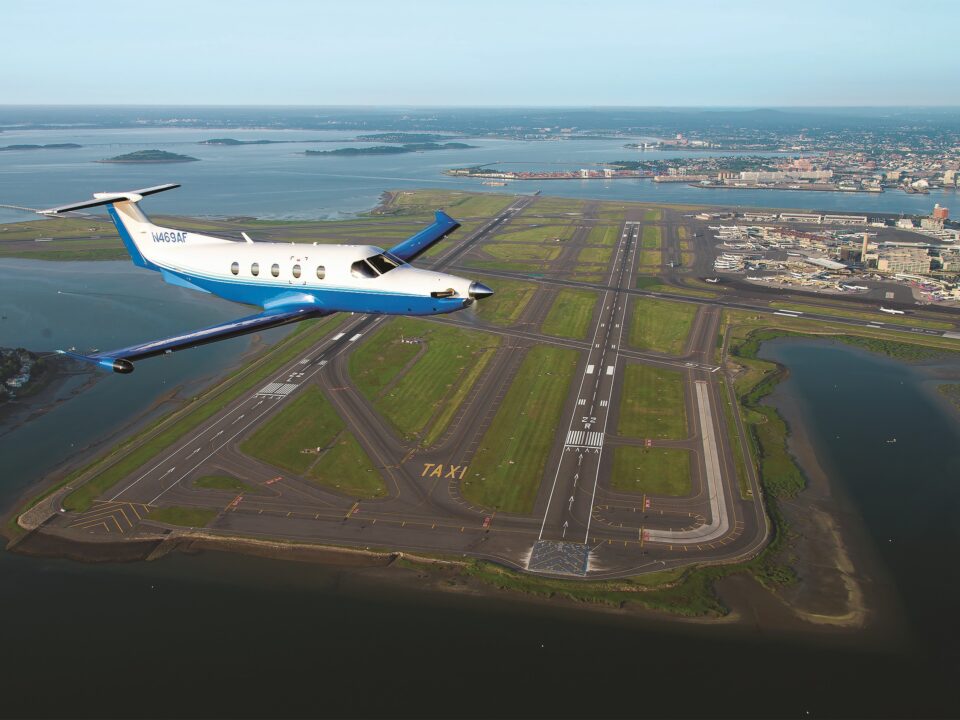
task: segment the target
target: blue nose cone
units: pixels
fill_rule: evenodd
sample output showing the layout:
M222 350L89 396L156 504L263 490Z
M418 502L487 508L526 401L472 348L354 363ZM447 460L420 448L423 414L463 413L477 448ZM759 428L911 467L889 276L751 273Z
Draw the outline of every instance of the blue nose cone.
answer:
M482 283L474 281L469 287L469 294L472 299L479 300L490 296L494 294L494 291Z

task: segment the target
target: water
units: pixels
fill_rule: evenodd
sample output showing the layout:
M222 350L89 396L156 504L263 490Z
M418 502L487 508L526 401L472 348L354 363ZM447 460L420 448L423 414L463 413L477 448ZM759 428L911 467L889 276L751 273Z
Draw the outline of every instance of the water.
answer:
M159 274L135 268L128 262L50 262L0 258L0 317L0 346L45 351L75 347L81 352L94 348L105 350L195 329L242 316L248 308L163 283ZM123 429L164 395L178 388L196 388L237 363L252 341L247 336L140 363L130 376L99 372L97 384L34 420L0 436L0 455L3 471L0 481L0 508L21 489L43 477L45 473L112 432ZM273 341L289 330L281 328L262 334L265 340ZM63 388L62 396L82 382L82 377Z
M955 521L960 511L960 422L936 395L936 384L948 381L937 375L948 375L953 383L960 381L960 363L956 360L915 367L842 345L802 340L780 340L763 345L761 356L782 363L790 369L790 379L777 390L798 406L820 462L830 477L836 477L862 517L873 545L892 577L918 639L933 660L960 677L960 650L953 641L960 636L960 620L955 611L956 590L960 585L960 574L955 555L960 545L960 525Z
M0 153L0 203L36 208L82 200L94 191L131 189L169 182L183 183L183 190L149 199L150 212L202 216L244 215L275 219L330 219L371 209L385 189L444 188L473 191L530 193L541 190L546 194L577 198L752 207L813 208L832 211L929 213L936 201L949 207L957 191L936 191L926 195L908 195L897 190L880 194L754 190L697 189L682 183L658 184L648 180L585 180L516 181L503 188L484 187L479 180L442 175L445 169L507 160L526 168L575 169L586 165L624 159L651 159L703 154L689 151L653 151L641 153L621 147L631 138L529 142L501 139L468 139L474 149L441 151L391 156L309 157L302 154L305 149L330 149L349 145L340 141L358 133L341 131L139 128L135 129L7 130L2 135L2 145L74 142L85 147L69 150L8 151ZM136 165L100 164L98 160L141 149L155 148L188 155L202 161L182 164ZM198 145L199 141L217 137L244 139L302 140L319 139L335 141L317 144L279 144L230 147ZM0 222L22 221L33 216L22 212L0 208Z
M955 419L928 393L931 373L826 341L790 341L767 344L762 353L791 366L791 376L776 392L799 405L813 432L818 456L860 509L877 551L894 576L913 636L907 645L886 641L884 617L865 632L829 633L805 627L784 632L756 620L734 625L695 625L538 605L523 600L440 593L382 578L379 571L346 570L211 553L191 557L177 554L149 564L89 565L0 554L0 624L10 660L6 667L4 709L7 714L304 716L358 714L425 716L602 716L643 715L767 717L882 716L946 716L954 714L953 689L958 667L953 592L958 580L955 562L960 446ZM756 607L740 608L748 618L761 613L762 595ZM899 439L894 448L883 442L893 434Z

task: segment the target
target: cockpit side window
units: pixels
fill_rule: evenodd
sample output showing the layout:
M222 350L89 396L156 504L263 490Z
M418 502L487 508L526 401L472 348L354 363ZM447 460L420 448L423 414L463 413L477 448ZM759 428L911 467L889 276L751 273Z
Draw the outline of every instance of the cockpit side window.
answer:
M373 278L378 276L378 273L364 260L360 260L351 264L351 274L355 277Z

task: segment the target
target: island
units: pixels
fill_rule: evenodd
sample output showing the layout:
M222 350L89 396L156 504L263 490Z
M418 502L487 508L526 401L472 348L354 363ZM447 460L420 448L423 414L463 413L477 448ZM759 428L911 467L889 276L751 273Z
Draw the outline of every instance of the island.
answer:
M240 140L233 138L215 138L207 140L197 142L202 145L227 146L257 145L289 143L294 141L284 141L260 139L261 140Z
M74 143L54 143L50 144L16 144L0 147L0 151L38 150L41 149L73 149L82 147L82 145Z
M384 132L357 136L354 141L362 142L411 143L429 143L455 140L458 136L432 133L415 133L393 132Z
M441 143L426 142L424 143L409 143L401 145L386 145L361 148L342 148L326 151L307 150L303 154L312 156L325 155L356 156L361 155L383 155L442 150L461 149L470 149L476 147L468 144L456 142Z
M121 155L111 158L94 161L101 163L144 164L151 163L177 163L198 161L198 158L178 154L154 149L138 151Z

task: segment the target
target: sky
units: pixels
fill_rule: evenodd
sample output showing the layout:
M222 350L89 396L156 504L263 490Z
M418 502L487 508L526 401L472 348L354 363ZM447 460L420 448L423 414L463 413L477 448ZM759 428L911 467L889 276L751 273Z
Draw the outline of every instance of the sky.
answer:
M157 2L3 0L0 4L0 104L579 106L901 106L960 105L960 47L956 44L960 6L958 0L907 2L840 0L747 1L491 0L354 0L335 2L296 0L161 0Z

